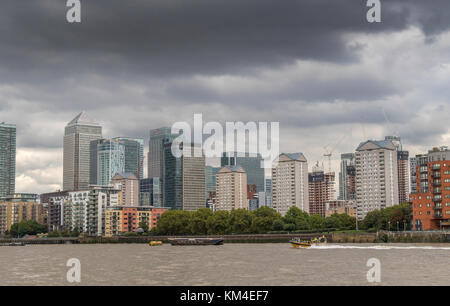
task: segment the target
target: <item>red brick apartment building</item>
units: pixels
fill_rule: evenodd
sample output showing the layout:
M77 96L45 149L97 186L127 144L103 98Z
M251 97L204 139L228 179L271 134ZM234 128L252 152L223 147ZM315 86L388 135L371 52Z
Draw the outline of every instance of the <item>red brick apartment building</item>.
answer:
M411 194L413 217L413 224L414 230L422 231L433 230L450 229L450 167L449 152L445 147L445 151L435 148L426 155L419 155L416 157L417 161L416 174L417 172L417 193Z

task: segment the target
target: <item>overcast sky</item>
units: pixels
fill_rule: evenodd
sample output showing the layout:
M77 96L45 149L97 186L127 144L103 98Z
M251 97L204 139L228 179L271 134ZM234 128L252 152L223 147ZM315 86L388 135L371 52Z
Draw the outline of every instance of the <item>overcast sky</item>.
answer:
M382 0L382 23L367 23L365 0L128 0L108 0L82 1L82 24L66 23L66 0L2 0L0 6L0 121L17 124L17 192L48 192L60 188L62 180L62 146L64 126L82 110L104 126L104 137L123 136L143 137L147 144L149 129L171 125L176 121L192 121L194 112L203 114L205 121L280 121L281 152L304 152L311 165L317 160L322 161L325 145L335 146L333 166L337 172L339 153L352 152L364 139L376 139L395 133L402 137L404 148L416 155L434 146L450 144L449 118L450 78L450 0L420 1Z

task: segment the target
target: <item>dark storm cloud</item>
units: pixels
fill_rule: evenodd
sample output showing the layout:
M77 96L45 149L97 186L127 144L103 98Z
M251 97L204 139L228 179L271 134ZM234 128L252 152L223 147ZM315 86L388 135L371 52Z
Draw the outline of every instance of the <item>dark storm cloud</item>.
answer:
M66 9L64 0L33 0L29 1L3 0L0 15L1 56L8 61L3 66L7 73L18 79L39 75L36 81L41 81L56 75L81 72L125 74L189 74L194 73L211 74L241 71L263 66L275 66L290 62L295 59L310 59L335 62L356 60L353 50L346 45L341 36L348 32L377 32L403 29L411 23L417 23L429 31L434 32L448 27L447 9L450 5L447 1L434 1L426 6L420 1L383 1L383 24L370 24L364 19L367 11L366 1L358 0L327 1L321 0L286 1L262 0L155 0L151 1L133 0L108 0L82 1L82 24L68 24L65 20ZM438 27L430 23L436 16L442 21ZM23 69L28 71L27 75L22 74ZM418 15L419 8L423 13Z
M379 137L379 132L398 131L406 143L414 145L439 145L448 130L445 125L434 123L447 121L450 71L450 48L442 34L449 32L450 16L450 0L382 0L382 24L369 24L366 20L366 0L82 0L82 24L68 24L66 20L66 0L2 0L0 6L0 120L18 124L18 170L20 191L34 192L33 187L39 185L39 191L47 191L60 183L62 138L65 124L83 110L104 126L104 137L123 136L148 138L148 129L171 125L174 121L191 120L194 112L203 112L205 120L223 121L278 121L290 137L282 144L300 152L310 142L310 150L321 157L323 145L353 127L358 131L365 124L365 133L357 132L354 143L344 144L342 150L352 150L364 137ZM435 68L438 61L443 61L442 69ZM383 110L387 113L390 123L386 122Z

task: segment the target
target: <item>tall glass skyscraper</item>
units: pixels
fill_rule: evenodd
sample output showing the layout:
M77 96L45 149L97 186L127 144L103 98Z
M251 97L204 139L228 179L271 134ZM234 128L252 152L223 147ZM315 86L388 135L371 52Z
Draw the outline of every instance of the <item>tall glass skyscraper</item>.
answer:
M91 158L90 149L90 142L102 138L102 127L89 118L84 111L73 119L65 128L64 142L63 175L63 189L67 191L78 190L83 190L89 188L90 178L90 162Z
M161 127L163 128L155 129L150 131L149 147L148 158L148 178L159 177L162 192L161 197L161 203L165 203L164 197L165 175L164 167L165 163L164 158L164 143L171 143L175 138L179 136L171 133L171 128L167 127Z
M163 199L164 207L169 207L173 209L179 209L193 211L206 206L206 199L205 156L196 157L193 151L201 151L201 147L194 146L189 148L192 152L190 157L183 155L180 157L173 156L171 149L172 143L167 141L164 145L164 170Z
M341 155L341 160L339 178L339 200L356 200L355 178L356 174L355 161L355 153L345 153Z
M117 140L124 145L125 149L125 173L134 173L137 177L139 172L138 180L143 178L143 165L144 143L143 139L124 137L117 137L112 140Z
M163 128L155 129L150 131L149 147L148 158L148 177L159 177L163 180L163 168L164 164L163 160L164 156L164 142L170 142L174 139L180 135L171 134L171 128L167 127L161 127Z
M11 195L15 193L15 178L16 156L16 126L11 124L0 123L0 198L5 197Z
M92 181L90 185L95 185L106 186L110 184L112 177L117 174L125 172L125 146L116 139L109 140L107 139L103 139L99 140L91 141L91 152L93 160L91 163L91 173L96 172L97 177L96 181ZM96 161L94 156L94 155L96 155Z
M153 178L148 178L140 180L139 197L139 202L140 206L147 206L162 207L161 198L161 187L160 182L158 177Z
M238 156L238 153L223 153L223 156L221 158L221 167L228 166L242 166L247 174L247 185L256 185L257 189L257 192L264 192L265 188L265 170L260 166L263 160L260 154L258 154L255 156L245 153L245 156L243 157Z

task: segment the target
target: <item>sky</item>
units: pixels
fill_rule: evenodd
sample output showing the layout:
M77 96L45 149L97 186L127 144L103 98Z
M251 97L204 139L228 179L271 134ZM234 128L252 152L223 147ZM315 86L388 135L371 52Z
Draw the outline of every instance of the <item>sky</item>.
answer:
M125 136L145 138L147 147L149 129L172 125L176 121L192 121L194 113L202 113L204 121L263 121L280 123L280 151L285 152L303 152L311 166L317 161L326 163L323 154L332 149L332 167L337 172L340 153L353 152L360 142L369 139L380 139L389 134L401 135L404 148L412 155L425 152L432 147L450 144L448 117L450 105L450 1L382 0L381 23L368 23L366 19L366 0L111 0L82 1L81 23L67 23L66 18L66 0L2 0L0 6L0 121L17 124L17 167L16 192L50 192L62 187L62 144L65 125L83 110L103 126L104 137Z

